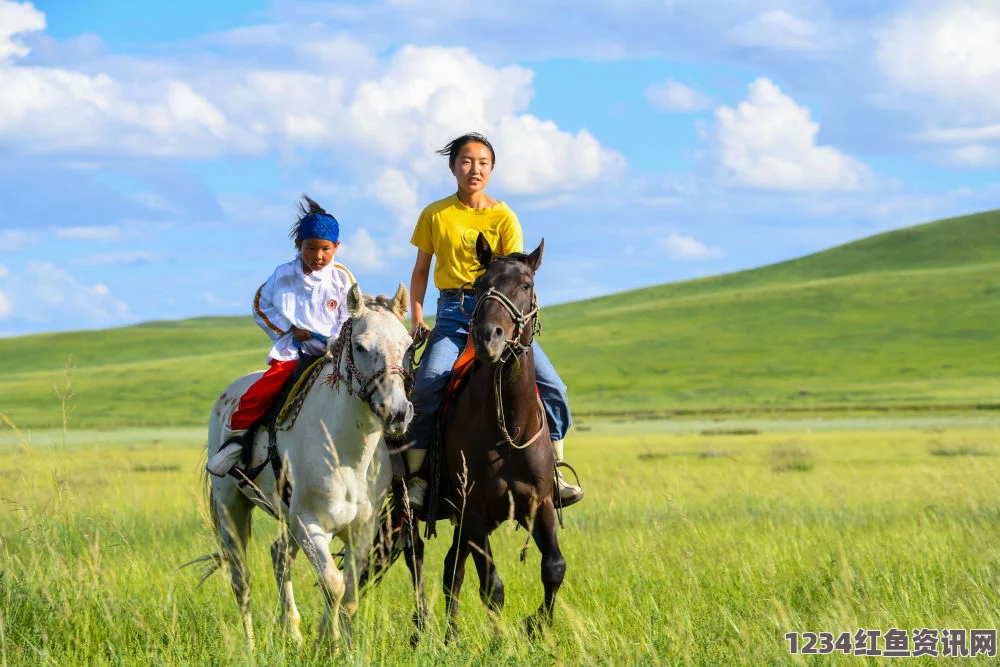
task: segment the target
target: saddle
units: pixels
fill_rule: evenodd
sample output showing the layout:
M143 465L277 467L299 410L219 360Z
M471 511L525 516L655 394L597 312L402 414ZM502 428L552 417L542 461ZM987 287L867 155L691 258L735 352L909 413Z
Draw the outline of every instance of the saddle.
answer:
M428 454L425 461L426 475L428 482L427 499L421 520L425 521L425 537L429 538L436 535L435 521L449 519L454 515L455 509L451 502L453 488L446 470L443 447L445 428L456 400L466 385L475 361L475 349L470 335L463 351L454 362L443 400L435 418L436 429L431 440L428 444Z
M442 434L454 403L464 388L475 361L475 350L470 334L466 346L453 365L440 412L438 418Z
M241 465L230 471L242 492L277 519L275 510L253 482L264 469L270 465L277 481L282 482L281 462L277 450L277 432L289 418L292 422L283 428L287 430L293 424L306 392L325 362L325 355L304 355L299 357L295 370L286 380L280 392L268 410L248 428L247 432L239 437L242 448ZM262 427L268 431L268 443L265 451L255 452L256 434ZM291 492L291 483L285 480L280 491L282 499L287 505ZM260 461L254 466L254 460Z

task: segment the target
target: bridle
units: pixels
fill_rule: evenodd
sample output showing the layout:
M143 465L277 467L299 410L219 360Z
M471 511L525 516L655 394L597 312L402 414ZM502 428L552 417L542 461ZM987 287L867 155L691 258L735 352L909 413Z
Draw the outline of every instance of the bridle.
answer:
M520 445L516 444L515 440L520 434L519 426L512 438L506 427L503 406L502 391L502 371L506 362L525 354L531 349L534 336L541 332L541 325L538 311L537 296L533 289L530 309L523 313L508 297L491 285L477 301L470 319L470 332L480 310L487 301L497 301L513 320L514 326L513 337L505 341L505 351L494 366L493 375L495 402L497 417L497 426L504 437L503 441L515 449L525 449L535 442L543 432L545 426L542 403L536 391L538 431L527 441ZM524 331L530 331L529 340L525 344L521 339Z
M387 365L367 377L360 372L355 363L352 344L353 318L344 323L338 337L328 353L328 357L333 363L334 369L324 382L336 388L342 380L349 395L354 395L355 391L353 381L358 383L357 396L367 403L374 413L378 414L376 407L372 401L375 384L382 376L401 375L407 395L413 383L412 361L413 357L409 349L404 358L404 362L408 355L410 369L395 364ZM346 374L341 371L341 357L345 357Z
M512 338L505 341L508 353L518 355L526 353L533 343L533 336L541 332L541 325L538 312L537 296L533 290L530 310L524 313L504 294L494 287L490 286L482 296L478 298L470 319L470 326L485 303L490 300L497 301L509 314L514 324L514 333ZM526 344L521 342L522 330L531 322L531 337ZM504 359L499 362L503 363Z

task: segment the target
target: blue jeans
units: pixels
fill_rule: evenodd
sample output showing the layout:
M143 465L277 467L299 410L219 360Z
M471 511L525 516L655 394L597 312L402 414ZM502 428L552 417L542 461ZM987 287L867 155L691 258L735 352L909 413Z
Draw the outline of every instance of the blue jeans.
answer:
M434 432L437 411L442 402L453 365L467 344L469 320L460 310L458 297L447 298L441 296L438 300L435 327L432 332L415 378L411 398L415 412L411 425L414 449L426 449ZM555 369L538 344L533 342L533 353L537 383L553 441L563 439L571 426L571 417L566 388ZM465 296L463 306L466 312L471 314L475 306L475 296Z

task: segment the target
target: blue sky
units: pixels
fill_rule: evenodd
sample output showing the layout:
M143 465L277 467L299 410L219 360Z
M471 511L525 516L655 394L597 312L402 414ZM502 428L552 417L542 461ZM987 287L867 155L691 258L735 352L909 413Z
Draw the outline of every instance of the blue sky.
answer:
M993 0L850 0L650 0L460 3L453 0L170 2L0 2L0 336L115 326L150 320L248 313L252 294L275 266L295 255L286 235L299 194L309 193L340 218L344 242L339 260L351 267L365 291L391 293L410 276L414 253L407 240L420 208L454 190L445 162L432 151L466 130L481 130L493 139L499 155L490 193L508 202L522 219L528 246L547 240L538 289L545 304L768 264L893 228L999 206L1000 165L1000 5Z

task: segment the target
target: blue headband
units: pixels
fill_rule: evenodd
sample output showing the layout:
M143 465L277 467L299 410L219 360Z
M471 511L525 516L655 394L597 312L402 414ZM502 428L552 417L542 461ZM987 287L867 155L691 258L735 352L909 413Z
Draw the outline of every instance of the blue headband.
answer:
M335 243L339 242L339 222L332 216L323 214L311 213L300 219L298 227L297 240L301 241L307 239L312 238L328 240Z

